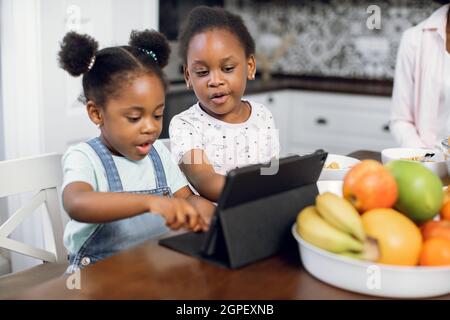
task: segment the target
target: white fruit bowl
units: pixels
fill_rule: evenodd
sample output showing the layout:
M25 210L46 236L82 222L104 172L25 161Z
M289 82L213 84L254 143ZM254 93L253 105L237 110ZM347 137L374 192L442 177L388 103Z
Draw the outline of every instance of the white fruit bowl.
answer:
M303 265L308 272L320 280L334 286L347 290L369 295L394 298L424 298L450 294L450 267L410 267L394 266L365 262L337 255L313 246L302 239L297 233L295 223L292 229L292 234L298 243L301 258ZM342 181L319 181L317 184L320 194L327 191L342 195Z
M358 159L342 155L332 154L328 154L325 164L324 168L322 170L319 180L343 180L347 172L355 165L361 161ZM333 162L339 163L339 169L327 169L326 166Z
M297 233L295 223L292 229L292 233L299 244L299 248L302 264L309 273L320 280L329 284L346 290L369 295L394 298L420 298L431 297L450 294L450 267L411 267L391 266L365 262L337 255L318 248L304 241Z
M434 153L435 155L431 157L429 162L418 162L431 170L441 178L447 177L447 167L446 158L443 152L437 149L413 148L390 148L382 150L381 155L383 165L384 164L392 160L404 159L414 157L423 156L427 153Z

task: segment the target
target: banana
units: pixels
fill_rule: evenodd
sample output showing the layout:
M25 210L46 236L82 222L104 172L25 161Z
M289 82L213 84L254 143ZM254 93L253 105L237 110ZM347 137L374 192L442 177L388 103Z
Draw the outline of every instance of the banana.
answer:
M297 218L297 232L304 240L318 247L331 252L338 253L349 251L359 252L363 250L364 246L362 241L357 240L350 235L332 226L321 217L314 206L310 206L303 209L299 214Z
M368 236L364 242L364 247L363 251L359 252L345 251L338 254L340 255L355 259L368 261L375 262L379 259L380 255L379 247L378 246L378 242L376 239L369 237Z
M316 197L316 207L321 217L335 227L344 232L352 235L361 241L364 241L366 237L361 218L357 210L353 207L349 201L330 192L326 192Z
M357 252L345 251L338 254L341 256L342 256L358 260L364 260L364 253L362 252Z

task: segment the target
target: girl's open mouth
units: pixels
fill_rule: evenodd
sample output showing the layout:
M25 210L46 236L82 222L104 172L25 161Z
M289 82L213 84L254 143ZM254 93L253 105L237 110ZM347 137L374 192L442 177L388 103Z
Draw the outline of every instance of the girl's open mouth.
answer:
M136 146L137 149L139 154L144 155L148 154L152 145L152 144L147 142L140 145Z
M212 103L218 104L222 104L226 102L228 98L229 95L225 94L223 95L218 95L211 98L211 100L214 102Z

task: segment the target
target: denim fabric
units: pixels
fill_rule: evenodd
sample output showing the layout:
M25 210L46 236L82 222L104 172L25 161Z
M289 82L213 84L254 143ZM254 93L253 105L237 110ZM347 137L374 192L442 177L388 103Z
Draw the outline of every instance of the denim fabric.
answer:
M140 215L107 223L99 224L93 233L86 241L77 253L69 254L70 265L66 273L71 273L77 268L82 268L123 250L149 239L157 237L169 230L165 224L165 220L160 215L145 213ZM99 157L105 169L108 182L109 192L124 192L120 177L110 152L98 137L87 142L94 150ZM172 197L172 192L167 183L163 165L159 156L155 148L151 148L148 156L152 161L155 172L156 188L151 190L127 191L125 193L146 194L158 195Z

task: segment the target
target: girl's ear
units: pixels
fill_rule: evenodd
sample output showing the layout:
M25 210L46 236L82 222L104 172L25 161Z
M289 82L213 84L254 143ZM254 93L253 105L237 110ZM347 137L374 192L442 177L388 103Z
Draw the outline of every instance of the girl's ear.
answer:
M100 128L103 124L103 117L101 109L92 101L90 99L87 103L86 108L90 119L96 126Z
M256 67L256 60L254 55L250 55L247 59L247 79L249 80L253 80L255 79Z
M183 71L186 84L187 88L190 89L191 87L189 71L188 72L187 66L185 63L183 66Z

